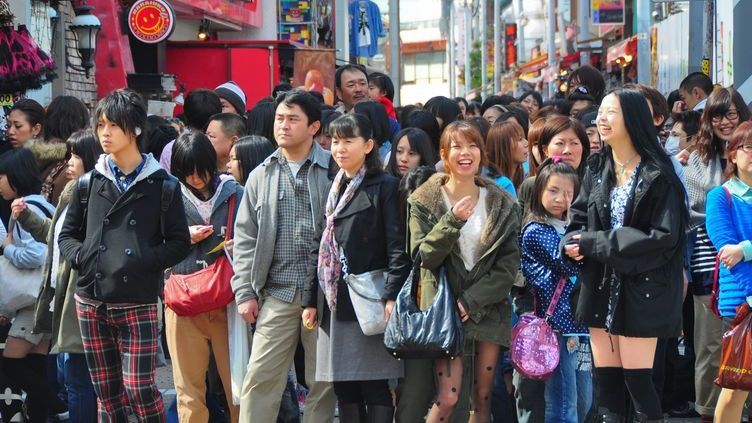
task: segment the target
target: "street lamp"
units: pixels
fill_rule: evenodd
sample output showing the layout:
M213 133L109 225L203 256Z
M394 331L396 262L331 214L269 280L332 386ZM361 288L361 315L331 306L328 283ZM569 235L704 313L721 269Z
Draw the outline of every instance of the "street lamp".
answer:
M75 36L77 44L77 48L81 62L80 66L71 63L66 53L66 65L80 72L85 72L87 78L89 77L90 69L94 67L94 58L96 51L97 34L101 28L101 23L97 17L90 12L94 9L92 6L83 5L75 9L76 15L70 27Z

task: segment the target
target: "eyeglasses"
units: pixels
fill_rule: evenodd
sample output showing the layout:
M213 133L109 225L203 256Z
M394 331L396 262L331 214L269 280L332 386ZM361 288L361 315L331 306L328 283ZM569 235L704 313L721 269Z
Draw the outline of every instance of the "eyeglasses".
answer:
M718 113L711 115L711 119L713 123L720 123L722 120L724 116L730 121L732 121L736 120L739 116L737 110L729 110L724 113Z
M743 151L746 153L752 153L752 143L746 143L748 144L743 144L738 147L738 149Z

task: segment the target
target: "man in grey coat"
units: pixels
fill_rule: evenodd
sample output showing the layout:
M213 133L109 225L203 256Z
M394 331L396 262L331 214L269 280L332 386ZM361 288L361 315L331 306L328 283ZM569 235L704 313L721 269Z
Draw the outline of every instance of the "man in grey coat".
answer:
M239 313L247 323L257 323L251 355L241 392L240 423L276 421L287 373L292 365L299 338L305 350L306 381L310 389L306 401L304 418L306 423L333 421L336 398L331 384L315 382L316 344L316 330L304 327L302 319L302 292L306 282L315 277L316 266L310 255L319 241L316 237L317 227L323 220L324 203L327 195L329 154L312 140L320 129L321 105L314 97L303 91L292 91L276 106L274 132L279 148L249 175L236 220L234 240L235 273L232 282Z

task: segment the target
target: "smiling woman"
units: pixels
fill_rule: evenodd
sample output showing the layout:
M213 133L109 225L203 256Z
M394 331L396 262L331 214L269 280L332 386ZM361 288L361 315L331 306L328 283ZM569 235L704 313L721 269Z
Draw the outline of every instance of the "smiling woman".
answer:
M475 127L464 121L456 121L447 126L441 137L440 155L444 163L446 174L436 174L414 191L409 200L410 255L422 259L420 284L422 308L426 308L436 295L440 271L444 271L452 293L457 302L457 312L462 319L466 339L474 344L476 351L474 376L462 375L463 359L439 359L434 362L437 379L437 400L430 409L426 422L448 421L459 400L457 389L465 395L472 395L472 403L482 422L490 418L490 394L501 345L508 346L509 322L509 308L501 305L510 289L519 265L517 235L519 231L519 207L514 200L493 182L477 175L486 162L483 139ZM457 420L467 420L468 415L459 415Z

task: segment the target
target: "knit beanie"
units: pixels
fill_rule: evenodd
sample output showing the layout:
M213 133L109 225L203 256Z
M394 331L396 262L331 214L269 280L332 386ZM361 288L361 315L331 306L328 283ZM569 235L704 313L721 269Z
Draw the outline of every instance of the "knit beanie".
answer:
M229 81L216 87L214 91L220 97L226 100L241 114L246 113L246 96L242 89L233 81Z

